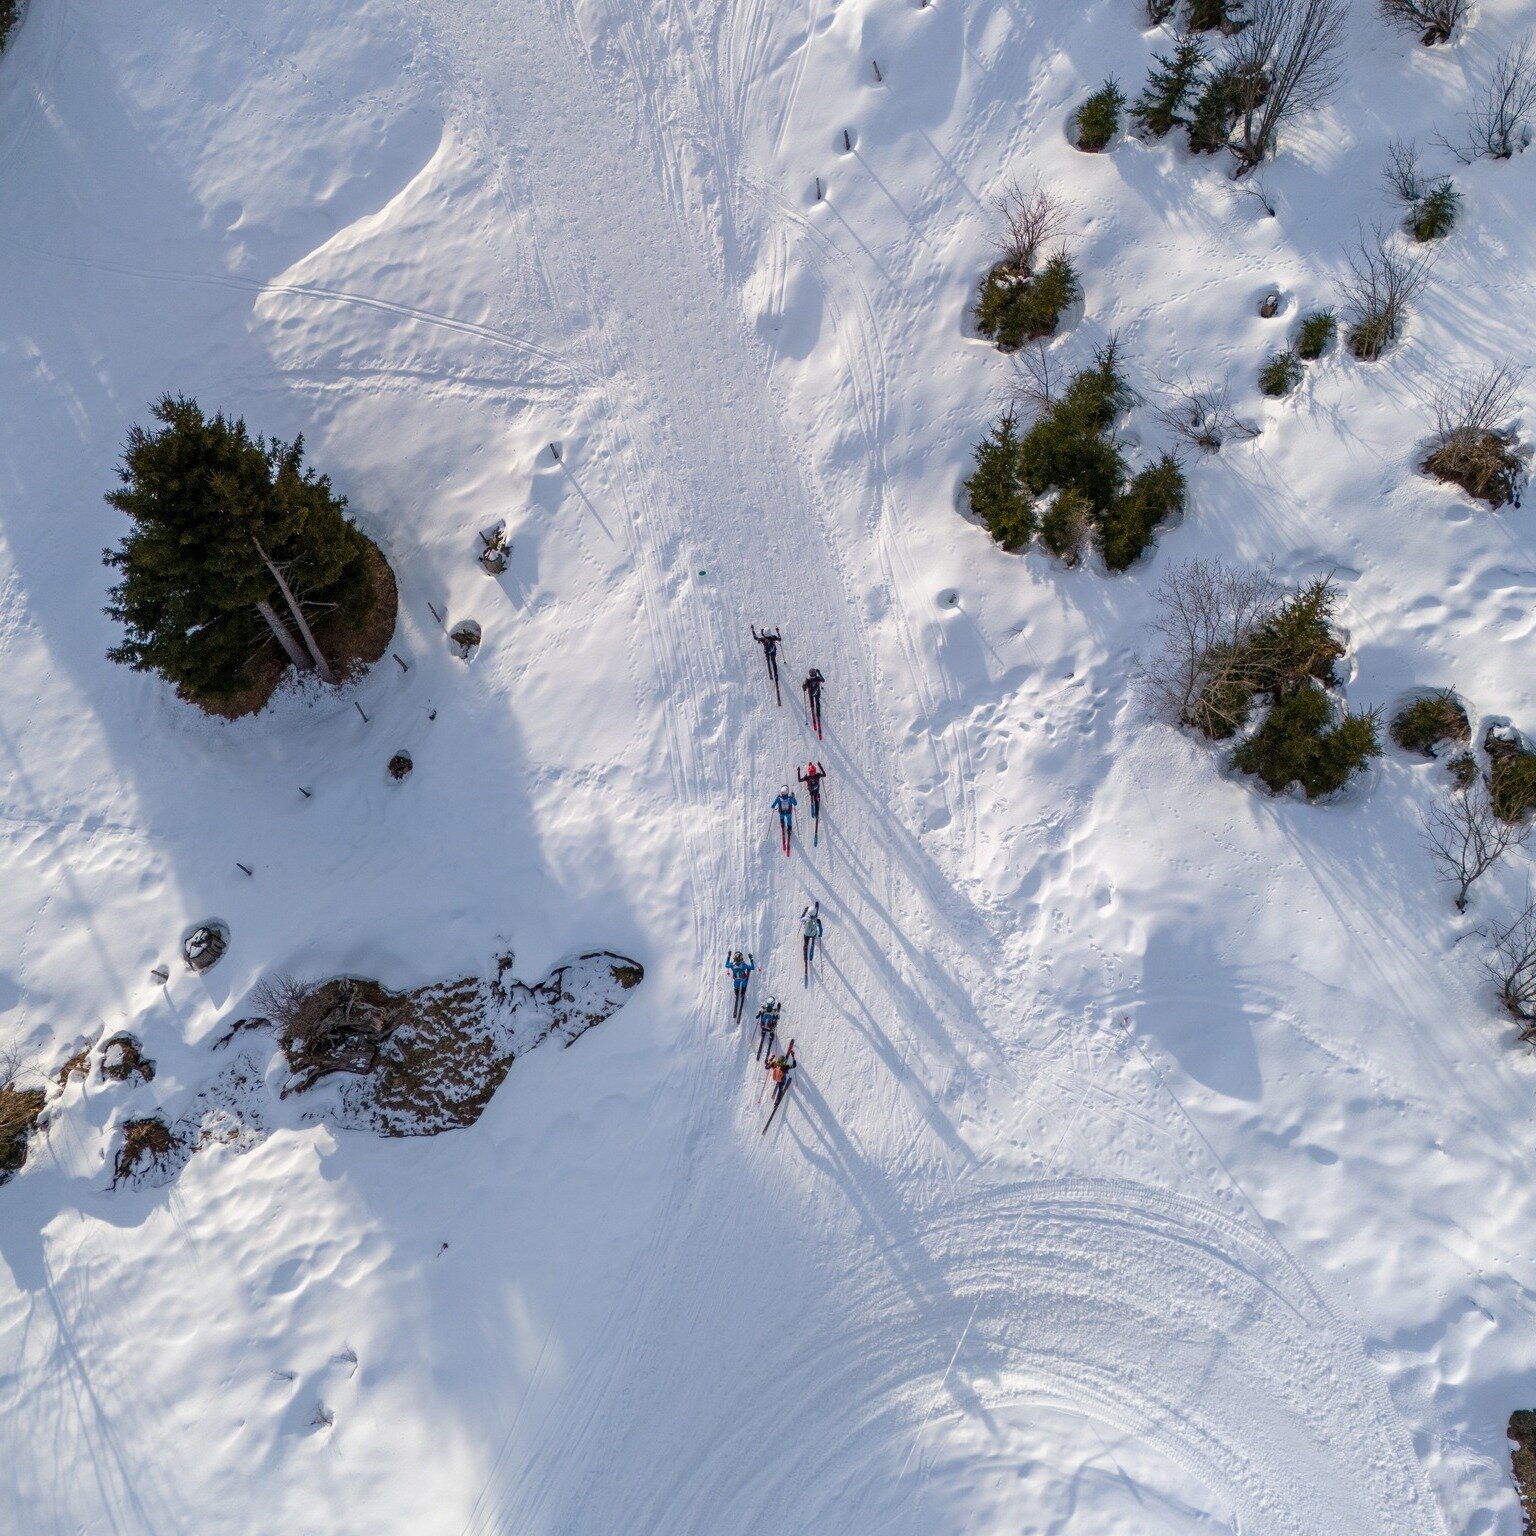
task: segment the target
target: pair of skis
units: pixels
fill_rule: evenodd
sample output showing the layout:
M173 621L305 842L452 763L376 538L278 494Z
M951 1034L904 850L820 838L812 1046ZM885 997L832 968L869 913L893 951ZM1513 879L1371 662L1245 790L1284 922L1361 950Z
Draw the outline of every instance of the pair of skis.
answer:
M821 715L820 688L812 689L806 689L810 722L819 741L823 738Z
M782 699L777 652L777 648L782 639L781 631L764 631L760 634L754 625L750 628L754 640L762 646L768 671L775 691L776 704L782 708Z
M790 1088L796 1068L794 1057L794 1042L792 1038L785 1054L787 1064L784 1077L775 1087L774 1099L769 1115L765 1121L760 1134L766 1134Z
M783 853L787 857L791 855L792 839L792 822L790 818L781 816L781 844Z

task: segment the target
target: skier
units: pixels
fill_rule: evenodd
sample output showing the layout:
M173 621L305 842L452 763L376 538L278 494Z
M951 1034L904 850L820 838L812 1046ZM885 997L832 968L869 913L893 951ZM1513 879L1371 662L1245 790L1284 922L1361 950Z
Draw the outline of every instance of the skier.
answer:
M782 702L778 664L777 649L782 640L782 633L777 629L770 631L766 629L760 633L755 625L750 627L753 638L762 646L769 674L775 690L776 702L781 706Z
M819 668L812 667L802 685L802 689L807 696L810 719L818 739L822 739L821 708L821 690L825 679Z
M819 915L819 900L804 909L801 915L803 947L804 982L808 985L809 967L814 957L817 942L823 934L823 925Z
M728 954L725 965L732 978L734 998L734 1021L739 1022L742 1017L749 977L755 968L755 958L749 953L744 957L742 951L738 949Z
M813 846L819 844L819 818L821 781L826 775L826 769L818 761L809 761L804 771L797 771L797 780L807 786L809 797L810 809L813 821Z
M775 997L769 997L760 1008L756 1017L760 1033L756 1053L757 1059L761 1060L766 1049L771 1055L776 1036L776 1030L780 1014L780 1003Z
M778 813L781 827L781 839L783 851L786 856L790 855L793 829L793 814L798 801L786 783L771 803L772 808Z
M794 1040L791 1040L785 1053L776 1056L770 1055L765 1065L774 1084L774 1095L772 1107L761 1132L765 1134L792 1084L793 1075L797 1068Z

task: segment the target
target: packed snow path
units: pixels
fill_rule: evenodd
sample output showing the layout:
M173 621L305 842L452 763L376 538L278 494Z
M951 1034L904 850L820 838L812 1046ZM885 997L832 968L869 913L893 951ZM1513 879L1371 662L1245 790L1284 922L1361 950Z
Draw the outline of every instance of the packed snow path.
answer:
M612 946L647 964L643 995L570 1052L522 1061L473 1131L413 1145L291 1125L247 1155L204 1151L169 1192L106 1195L103 1163L123 1101L73 1086L42 1165L0 1194L0 1454L25 1531L251 1531L541 1533L1132 1531L1398 1536L1513 1527L1487 1403L1457 1394L1532 1352L1511 1236L1528 1217L1529 1102L1465 985L1417 958L1415 911L1363 899L1348 872L1413 857L1388 788L1334 817L1259 800L1138 720L1125 683L1155 572L1103 583L1002 557L952 513L952 484L1000 378L959 329L988 233L985 197L1012 167L1068 160L1056 113L1113 39L1130 78L1146 45L1108 6L1081 23L898 5L509 4L160 6L148 21L41 0L0 70L7 220L9 383L31 413L5 425L7 855L22 1023L51 1061L95 1020L144 1019L166 1105L208 1073L213 1028L263 970L362 971L396 984L452 973L510 942L530 975L575 947ZM216 727L104 665L97 549L119 532L98 497L125 427L166 386L245 412L262 431L301 431L401 569L407 674L369 679L366 729L344 702ZM138 981L179 923L218 914L236 936L224 968L159 1000ZM770 1135L750 1012L775 991L802 1070ZM813 752L829 769L819 849L804 811L787 861L768 802ZM1209 304L1205 231L1156 229L1171 288ZM1268 500L1280 554L1338 563L1326 509L1296 531ZM474 532L513 507L514 563L497 585L473 568ZM474 667L450 659L426 603L486 625ZM760 959L743 1026L732 1028L723 956L738 943ZM828 928L812 984L801 988L797 912L817 898ZM784 708L774 708L751 623L783 625ZM797 685L811 663L827 672L824 744L810 735ZM1424 576L1399 552L1373 616L1383 624ZM407 744L419 765L407 791L382 784L382 757ZM1171 537L1244 549L1218 514ZM1404 1183L1446 1141L1458 1171ZM1128 196L1115 241L1150 250ZM1380 997L1413 993L1414 1016L1382 1021ZM264 862L248 887L229 868L254 847Z

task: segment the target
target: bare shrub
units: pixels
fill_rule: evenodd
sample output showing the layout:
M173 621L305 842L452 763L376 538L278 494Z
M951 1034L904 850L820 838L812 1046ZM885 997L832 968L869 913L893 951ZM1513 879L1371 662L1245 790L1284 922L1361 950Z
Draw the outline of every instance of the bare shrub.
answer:
M1215 452L1228 442L1252 439L1259 435L1259 429L1238 417L1231 403L1229 385L1224 381L1219 384L1186 380L1179 382L1163 381L1171 397L1169 403L1156 409L1157 417L1181 439L1207 452Z
M1463 378L1442 383L1434 395L1435 445L1421 467L1436 478L1453 483L1496 508L1518 500L1518 480L1524 465L1514 449L1515 437L1506 425L1525 377L1525 369L1507 360Z
M1350 349L1361 360L1376 360L1399 338L1410 305L1427 281L1432 262L1428 253L1409 253L1392 245L1379 227L1368 237L1362 234L1356 249L1348 254L1349 275L1343 286Z
M1010 391L1010 405L1016 415L1035 416L1042 414L1057 402L1061 395L1065 384L1063 369L1054 357L1045 339L1038 339L1014 354L1015 360L1014 382Z
M1507 160L1522 148L1529 137L1528 120L1536 106L1536 41L1529 35L1507 49L1499 58L1491 75L1470 111L1463 115L1467 126L1465 141L1450 148L1465 162L1484 157Z
M134 1178L144 1172L168 1166L172 1157L185 1143L162 1118L152 1116L125 1121L123 1127L123 1138L115 1161L113 1185Z
M1498 988L1501 1001L1511 1015L1526 1024L1519 1034L1522 1041L1536 1043L1536 901L1529 901L1523 911L1506 925L1494 925L1481 930L1493 951L1485 963L1486 969Z
M1497 814L1486 786L1479 779L1463 790L1433 803L1423 816L1422 837L1437 866L1438 877L1456 887L1455 905L1458 911L1465 912L1471 886L1493 867L1511 847L1523 845L1529 832L1529 825L1503 821Z
M1026 277L1033 274L1041 249L1061 236L1067 213L1065 204L1051 192L1037 183L1027 192L1017 180L1010 180L1002 194L993 199L1004 232L995 241L1000 263L1013 276Z
M1409 205L1416 204L1423 196L1426 190L1419 161L1419 153L1414 140L1396 139L1389 145L1387 163L1382 174L1389 188L1398 199Z
M1254 0L1245 15L1245 24L1234 40L1230 57L1233 102L1237 110L1236 135L1231 147L1239 162L1238 175L1246 174L1273 153L1282 127L1324 102L1336 88L1340 77L1340 56L1347 10L1345 0Z
M1138 682L1154 711L1217 740L1229 737L1246 721L1252 697L1262 683L1253 655L1252 638L1272 621L1286 594L1270 568L1246 569L1215 560L1194 560L1167 572L1158 590L1159 614L1151 627L1159 648L1142 665Z
M0 1183L4 1183L25 1164L29 1137L37 1124L45 1103L45 1092L40 1088L19 1086L19 1079L24 1075L19 1055L13 1051L0 1052Z
M1389 19L1418 33L1426 47L1448 41L1454 29L1464 19L1468 0L1380 0L1381 11Z
M303 1092L330 1072L366 1073L376 1065L381 1047L402 1021L406 1000L371 981L344 978L311 985L281 974L264 979L253 992L251 1000L272 1025L294 1077L284 1092Z

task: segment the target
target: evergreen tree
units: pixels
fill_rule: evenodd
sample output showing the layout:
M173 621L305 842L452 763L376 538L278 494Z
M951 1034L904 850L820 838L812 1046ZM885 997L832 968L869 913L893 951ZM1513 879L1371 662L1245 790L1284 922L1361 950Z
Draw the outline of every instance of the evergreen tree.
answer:
M1100 532L1101 546L1106 566L1111 570L1124 570L1140 557L1150 543L1157 528L1168 518L1183 510L1185 499L1185 478L1181 467L1174 456L1164 453L1156 463L1137 474L1125 492L1115 498L1102 515Z
M1191 34L1179 40L1172 56L1155 54L1156 66L1149 74L1146 86L1133 107L1133 112L1147 133L1155 137L1163 137L1184 119L1182 115L1188 98L1199 82L1203 68L1209 56L1204 44Z
M1227 147L1239 114L1239 81L1236 71L1230 68L1222 68L1208 76L1196 101L1189 127L1189 148L1196 153L1215 153Z
M122 574L105 612L127 629L123 643L108 652L109 659L163 676L188 698L225 699L249 685L247 663L276 640L295 664L332 675L310 631L305 610L332 609L347 626L366 620L373 600L368 542L344 514L346 500L332 495L328 479L304 467L303 443L251 438L243 420L204 416L194 400L167 395L152 408L161 430L130 429L120 470L122 485L105 499L131 518L134 526L118 547L104 552L104 561Z
M1036 515L1032 500L1020 476L1020 446L1013 414L1006 411L975 450L976 468L965 484L972 509L1000 544L1007 550L1021 550L1033 536L1036 526Z

